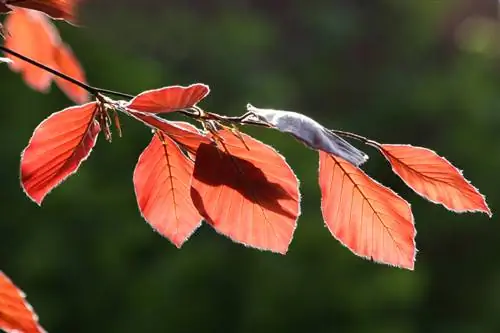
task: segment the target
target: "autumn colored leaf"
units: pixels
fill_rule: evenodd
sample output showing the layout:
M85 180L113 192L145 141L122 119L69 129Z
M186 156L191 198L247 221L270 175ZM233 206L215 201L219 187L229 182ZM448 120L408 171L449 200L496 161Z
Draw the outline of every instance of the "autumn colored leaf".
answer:
M156 116L139 113L132 110L127 110L128 114L146 124L154 129L158 129L162 131L184 148L188 150L192 153L195 153L201 143L209 143L212 141L207 136L200 134L198 130L194 129L190 129L186 126L179 126L177 122L172 122Z
M85 74L78 60L77 60L69 46L61 43L61 45L54 50L54 59L57 66L57 70L81 82L86 82ZM72 83L57 76L54 77L55 82L66 95L77 104L83 104L89 100L89 93L84 89Z
M149 90L142 93L133 98L127 106L127 108L137 111L152 113L165 113L174 112L183 109L193 107L209 93L209 87L206 85L197 83L199 84L193 84L187 87L181 86L171 86L153 90Z
M410 205L403 199L391 190L375 181L358 168L338 157L320 151L319 182L322 196L321 207L326 224L333 236L354 253L359 256L379 262L413 270L416 252L415 241L416 232Z
M4 0L3 2L10 6L15 7L21 7L38 11L42 12L48 15L54 19L61 19L66 20L71 22L75 20L75 15L76 5L81 0Z
M469 181L464 178L461 171L456 168L446 159L438 155L433 151L425 148L408 145L386 144L381 144L380 150L390 163L394 172L411 188L417 193L432 202L441 204L448 209L457 212L479 211L488 214L491 218L492 214L484 198L479 192Z
M5 37L5 46L10 49L45 65L52 68L57 67L53 57L54 49L60 42L60 38L56 29L43 13L21 9L14 9L7 17L5 21L5 27L7 34ZM21 72L27 85L36 90L42 92L48 91L52 78L52 74L40 68L30 64L6 53L6 57L10 58L12 62L9 66L13 70L17 72Z
M245 134L241 133L244 143L230 131L222 130L217 133L224 142L225 149L212 144L202 143L197 151L192 183L191 196L195 206L206 221L220 233L227 236L234 241L255 248L286 254L293 235L300 210L300 197L297 178L282 156L271 147Z
M32 333L43 333L46 331L39 325L37 316L34 312L31 306L26 302L24 293L15 286L12 282L4 273L0 271L0 329L7 332Z
M34 201L40 205L45 196L55 187L78 170L81 163L87 158L95 144L100 128L98 122L94 119L97 109L96 102L91 102L83 105L71 107L51 115L36 128L28 145L23 152L21 160L21 183L27 195Z
M151 226L162 235L166 237L179 248L200 225L202 218L193 204L190 195L190 187L194 164L182 152L173 140L162 134L155 134L150 143L140 156L134 172L133 179L137 202L142 215Z
M261 109L248 104L246 110L259 120L282 132L290 134L310 148L326 152L342 158L357 166L361 165L368 160L368 156L363 152L353 146L345 140L332 132L311 118L297 112L285 111L270 109Z

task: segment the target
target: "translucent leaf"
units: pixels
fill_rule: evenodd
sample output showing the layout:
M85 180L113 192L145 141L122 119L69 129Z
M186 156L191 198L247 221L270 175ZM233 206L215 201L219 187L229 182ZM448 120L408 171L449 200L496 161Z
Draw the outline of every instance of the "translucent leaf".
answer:
M470 184L470 182L463 177L462 173L443 157L439 156L433 151L425 148L406 145L382 144L381 151L390 163L394 172L403 179L406 184L416 192L434 203L438 203L455 212L480 211L486 213L491 217L492 214L484 198L475 187Z
M241 134L245 144L231 132L224 130L218 133L226 148L219 148L213 144L201 144L197 152L192 184L191 197L200 214L220 233L227 236L234 241L256 248L285 254L293 236L300 210L300 198L297 178L282 156L272 148L247 135Z
M46 331L39 325L37 316L30 305L26 302L24 293L16 287L8 277L4 273L0 271L0 329L1 329L7 332L32 333L42 333Z
M184 155L175 142L162 134L154 135L150 143L141 155L135 169L133 179L136 196L141 213L146 220L152 227L178 247L182 245L201 223L202 218L193 204L190 195L190 187L194 164Z
M379 262L413 270L416 252L415 241L416 232L410 205L390 189L380 184L365 174L363 171L342 159L320 151L319 182L322 196L321 203L322 213L327 226L334 237L354 253L359 256Z
M259 120L268 124L282 132L291 134L300 141L304 143L308 147L326 152L342 158L357 166L367 161L368 157L367 155L314 120L300 113L270 109L260 109L248 104L246 109L250 112Z
M174 112L183 109L193 107L209 93L209 86L202 84L194 84L187 87L179 86L171 86L158 89L145 91L133 98L127 106L127 108L137 111L152 113L165 113Z
M56 29L46 16L39 12L21 9L16 9L9 14L5 21L5 28L7 32L5 39L5 46L23 55L52 68L57 67L53 57L55 47L60 43L60 38ZM8 54L5 55L13 61L9 66L13 71L21 72L27 85L36 90L42 92L48 91L52 78L52 74L44 70Z
M54 56L55 62L59 71L81 82L86 82L84 70L70 48L66 44L62 44L54 50ZM57 76L54 77L55 82L66 95L77 104L81 104L87 102L89 99L89 93L84 89L72 83Z
M54 19L63 19L69 21L74 21L75 17L75 11L78 0L11 0L5 0L6 4L17 7L22 7L42 12L48 15Z
M190 129L185 126L179 126L174 122L168 121L154 115L143 114L129 109L128 112L131 116L156 129L163 131L167 135L192 153L195 153L201 143L210 143L211 141L207 136L200 134L198 130Z
M21 159L21 183L27 195L39 205L49 192L77 170L82 162L87 158L95 144L100 128L98 122L94 119L96 110L96 102L71 107L55 113L43 121L35 130L28 145L23 152Z

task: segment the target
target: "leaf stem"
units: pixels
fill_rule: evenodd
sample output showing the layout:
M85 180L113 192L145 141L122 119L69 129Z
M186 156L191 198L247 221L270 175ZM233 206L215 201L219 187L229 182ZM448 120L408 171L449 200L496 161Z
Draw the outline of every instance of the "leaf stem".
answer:
M0 45L0 50L6 53L16 57L31 64L67 81L76 85L93 95L96 96L101 93L102 94L107 94L125 98L130 99L134 97L132 95L110 90L94 87L87 84L76 79L61 72L57 70L47 66L35 60L21 54L9 48Z
M338 130L331 130L329 131L333 133L346 138L349 138L357 140L367 145L369 145L378 149L380 149L380 144L377 142L369 139L361 135L355 134L355 133Z

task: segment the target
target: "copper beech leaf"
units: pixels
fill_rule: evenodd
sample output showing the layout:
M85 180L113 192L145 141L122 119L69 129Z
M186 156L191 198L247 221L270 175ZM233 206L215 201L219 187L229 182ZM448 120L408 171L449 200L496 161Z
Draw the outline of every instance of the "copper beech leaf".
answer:
M70 77L81 82L86 82L84 70L68 45L61 43L54 51L54 60L58 70ZM55 76L54 81L67 96L77 104L81 104L87 102L89 99L89 93L84 89L72 83L57 76Z
M21 7L38 11L42 12L48 15L54 19L61 19L69 21L75 21L75 12L77 3L82 0L2 0L3 3L13 7Z
M37 316L34 312L31 306L26 302L24 293L14 285L10 279L2 272L0 270L0 329L12 333L16 332L23 333L43 333L46 331L39 325Z
M84 70L68 45L63 43L56 28L45 14L36 11L17 8L8 15L5 21L6 37L5 46L51 68L55 69L81 82L86 83ZM59 77L54 77L51 73L11 55L6 55L11 61L9 67L14 71L21 73L26 84L35 90L42 92L47 92L53 79L60 88L70 99L79 104L87 102L89 98L88 92L80 87Z
M491 218L492 214L487 204L484 197L468 180L464 178L461 171L456 168L447 160L429 149L409 145L383 144L380 147L381 151L390 163L394 172L411 188L417 193L432 202L441 204L448 209L457 212L479 211L488 214Z
M48 117L36 128L27 146L22 153L21 162L21 183L24 190L31 199L40 205L45 196L55 187L78 170L79 166L89 155L96 142L100 127L98 123L94 118L97 111L95 102L67 108Z
M192 182L191 196L194 204L204 218L215 230L236 242L252 247L284 254L286 253L293 236L300 210L300 197L297 178L282 156L271 147L245 134L241 134L245 144L232 133L226 130L222 130L217 133L224 142L225 149L212 144L201 144L196 154L196 159Z
M375 181L358 168L337 157L320 151L319 182L322 196L321 203L321 210L327 226L333 236L357 255L378 262L413 270L416 252L415 241L416 232L410 205L403 199L391 190Z
M201 143L210 143L211 141L208 137L200 133L195 129L189 128L185 126L179 126L177 122L168 121L155 115L150 115L144 114L131 110L127 110L128 114L146 124L154 129L157 129L163 132L184 148L192 153L195 153Z
M193 84L187 87L181 86L171 86L158 89L150 90L141 93L131 100L127 107L128 108L136 111L152 113L165 113L174 112L183 109L193 107L209 93L209 87L206 85L197 83L199 84Z
M56 68L56 64L53 56L55 47L61 43L59 35L56 29L46 16L39 12L22 9L14 9L7 17L5 21L5 29L7 33L5 37L5 45L6 47L49 67ZM44 70L9 54L5 55L13 61L9 66L14 71L21 73L26 84L35 90L42 92L48 91L52 78L52 74Z
M263 109L257 108L247 103L247 111L251 112L254 117L261 121L282 132L290 134L310 148L323 151L340 157L357 166L361 165L368 160L368 156L363 152L353 146L345 140L332 132L311 118L297 112L268 109Z
M202 219L192 202L190 195L190 186L194 163L185 156L174 141L160 133L156 133L150 143L140 156L134 172L133 179L137 202L142 215L153 228L179 248L198 227L201 223Z

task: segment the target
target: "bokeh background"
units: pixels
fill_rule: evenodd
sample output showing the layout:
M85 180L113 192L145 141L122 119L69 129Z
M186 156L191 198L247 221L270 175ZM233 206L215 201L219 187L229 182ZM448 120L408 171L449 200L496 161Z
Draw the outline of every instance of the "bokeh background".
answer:
M410 201L416 218L418 255L414 273L377 264L355 257L329 234L321 218L317 180L318 155L285 135L260 128L248 130L284 153L301 180L303 213L287 256L261 252L232 243L205 225L179 250L156 233L140 217L133 193L132 174L137 158L150 139L150 131L130 120L123 120L124 137L108 145L101 137L94 152L76 175L52 192L40 209L25 196L19 185L19 157L36 125L51 113L72 104L55 86L47 96L28 89L19 76L2 66L0 70L0 135L2 162L0 169L0 268L25 290L48 332L105 332L263 332L478 333L500 332L500 227L498 218L479 214L454 214L421 198L406 188L374 150L366 150L372 157L363 169ZM500 206L500 26L497 0L401 0L229 1L95 0L82 3L80 29L58 22L62 35L81 60L93 85L133 93L166 85L202 82L210 85L213 93L201 104L206 110L231 115L243 114L245 103L304 112L330 127L359 133L381 142L428 146L452 161L485 194L494 213Z

